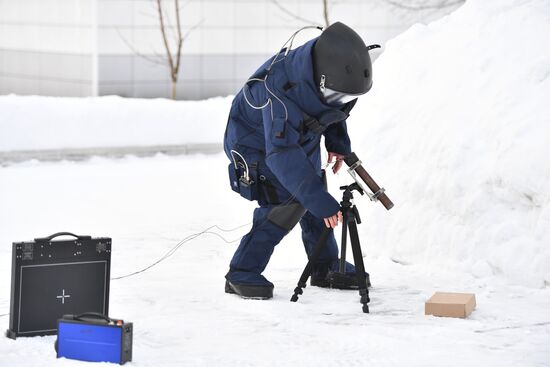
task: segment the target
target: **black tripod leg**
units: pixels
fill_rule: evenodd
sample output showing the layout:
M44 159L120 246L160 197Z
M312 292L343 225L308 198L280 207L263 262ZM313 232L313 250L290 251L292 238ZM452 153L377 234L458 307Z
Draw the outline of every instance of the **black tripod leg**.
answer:
M322 249L327 241L329 235L332 231L332 228L327 228L325 227L316 245L312 254L309 259L307 264L303 271L298 283L297 287L295 288L294 293L291 298L291 302L296 302L299 295L303 294L303 290L306 286L307 281L312 272L313 266L317 261Z
M369 313L369 309L368 304L370 301L369 294L366 281L366 276L360 243L357 229L357 225L354 219L349 222L350 237L357 277L359 287L360 301L362 304L362 308L364 313Z
M348 216L346 211L344 211L343 218L342 226L341 247L341 251L339 268L339 272L343 274L345 273L346 259L347 240L348 224Z

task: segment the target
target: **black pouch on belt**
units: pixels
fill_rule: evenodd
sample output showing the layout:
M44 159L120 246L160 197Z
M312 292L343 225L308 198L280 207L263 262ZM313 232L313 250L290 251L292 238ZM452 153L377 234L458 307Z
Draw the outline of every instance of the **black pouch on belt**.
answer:
M243 197L252 201L259 199L257 177L257 163L250 164L246 166L240 162L237 162L237 164L231 163L228 168L230 183L232 190L238 193Z

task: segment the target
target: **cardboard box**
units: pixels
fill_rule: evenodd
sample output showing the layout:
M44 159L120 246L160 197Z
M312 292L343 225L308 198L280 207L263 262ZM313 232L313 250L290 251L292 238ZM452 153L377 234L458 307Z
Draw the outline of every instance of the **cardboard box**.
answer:
M468 317L476 306L475 294L467 293L454 293L436 292L425 304L425 314L443 317L447 317L464 318Z

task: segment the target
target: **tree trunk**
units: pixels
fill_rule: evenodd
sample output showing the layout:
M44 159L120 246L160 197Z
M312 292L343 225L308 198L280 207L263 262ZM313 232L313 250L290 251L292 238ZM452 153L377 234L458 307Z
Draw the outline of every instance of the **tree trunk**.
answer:
M171 98L174 100L176 100L177 94L177 78L176 80L172 79L172 85Z
M323 13L325 24L325 28L328 28L330 25L329 17L328 2L327 0L323 0Z

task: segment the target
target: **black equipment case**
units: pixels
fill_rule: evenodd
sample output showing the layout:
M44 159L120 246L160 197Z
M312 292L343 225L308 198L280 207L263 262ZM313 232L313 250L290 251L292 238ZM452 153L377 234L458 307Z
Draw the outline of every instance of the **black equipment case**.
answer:
M37 238L31 242L13 242L12 253L12 267L9 329L5 336L14 339L20 336L52 335L57 333L57 320L66 314L79 314L87 312L96 312L108 316L111 245L111 238L92 238L88 236L79 236L66 232L60 232L45 238ZM58 236L72 236L76 239L52 241Z

